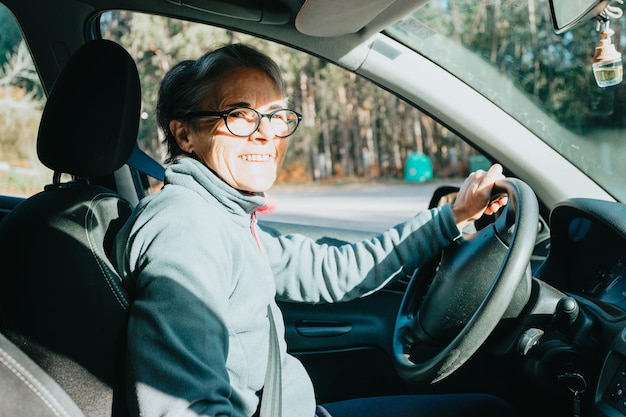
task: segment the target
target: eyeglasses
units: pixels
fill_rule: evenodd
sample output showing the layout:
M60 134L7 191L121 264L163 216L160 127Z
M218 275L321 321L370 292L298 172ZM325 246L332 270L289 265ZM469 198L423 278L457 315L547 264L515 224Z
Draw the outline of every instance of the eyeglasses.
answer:
M261 113L253 109L245 107L237 107L224 112L204 111L196 111L183 114L179 118L185 119L202 118L206 117L213 118L222 118L229 132L236 136L243 137L247 137L253 134L259 127L263 117L268 117L275 136L282 138L288 137L294 133L302 119L302 115L294 111L287 109L280 109L267 113Z

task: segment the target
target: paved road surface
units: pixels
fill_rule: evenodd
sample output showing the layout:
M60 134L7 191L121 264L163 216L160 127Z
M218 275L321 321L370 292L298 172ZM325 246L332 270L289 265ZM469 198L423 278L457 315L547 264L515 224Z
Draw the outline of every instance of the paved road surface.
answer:
M356 184L325 186L317 185L288 186L277 185L268 192L277 202L277 208L273 214L259 216L260 219L345 228L352 228L371 231L382 231L408 218L418 211L426 208L435 188L443 184L459 185L449 181L447 182L412 183L402 183L391 185L368 185Z

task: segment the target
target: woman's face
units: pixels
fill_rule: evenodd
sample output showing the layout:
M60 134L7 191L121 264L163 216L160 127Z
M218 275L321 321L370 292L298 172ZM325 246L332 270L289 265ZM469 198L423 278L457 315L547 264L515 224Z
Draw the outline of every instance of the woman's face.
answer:
M250 192L264 192L272 186L282 165L288 145L288 139L275 136L268 119L264 116L257 130L247 137L235 136L228 131L223 119L197 119L195 129L174 120L184 131L183 135L176 133L175 126L171 126L181 148L188 153L192 152L227 183L237 189ZM249 107L261 113L267 113L285 107L285 101L272 79L259 69L253 68L239 68L228 72L218 80L211 90L216 92L215 97L208 97L200 110L225 111L237 107Z

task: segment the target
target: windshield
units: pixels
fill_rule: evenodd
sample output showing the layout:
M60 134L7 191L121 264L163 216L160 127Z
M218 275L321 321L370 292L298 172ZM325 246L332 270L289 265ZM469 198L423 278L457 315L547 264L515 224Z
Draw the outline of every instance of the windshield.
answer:
M622 162L626 156L625 113L626 98L623 84L604 88L598 87L593 75L591 61L601 37L594 20L560 36L553 31L548 0L431 0L417 11L388 28L387 34L412 48L452 73L506 111L602 186L618 200L626 201L626 165ZM625 43L621 19L610 20L610 28L616 31L612 39L618 49Z

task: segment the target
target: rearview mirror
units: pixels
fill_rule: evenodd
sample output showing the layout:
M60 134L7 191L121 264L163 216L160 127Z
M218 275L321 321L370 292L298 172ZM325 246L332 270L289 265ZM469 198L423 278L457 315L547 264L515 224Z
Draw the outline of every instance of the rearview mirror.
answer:
M554 30L558 35L574 28L580 24L595 18L601 14L612 0L549 0Z

